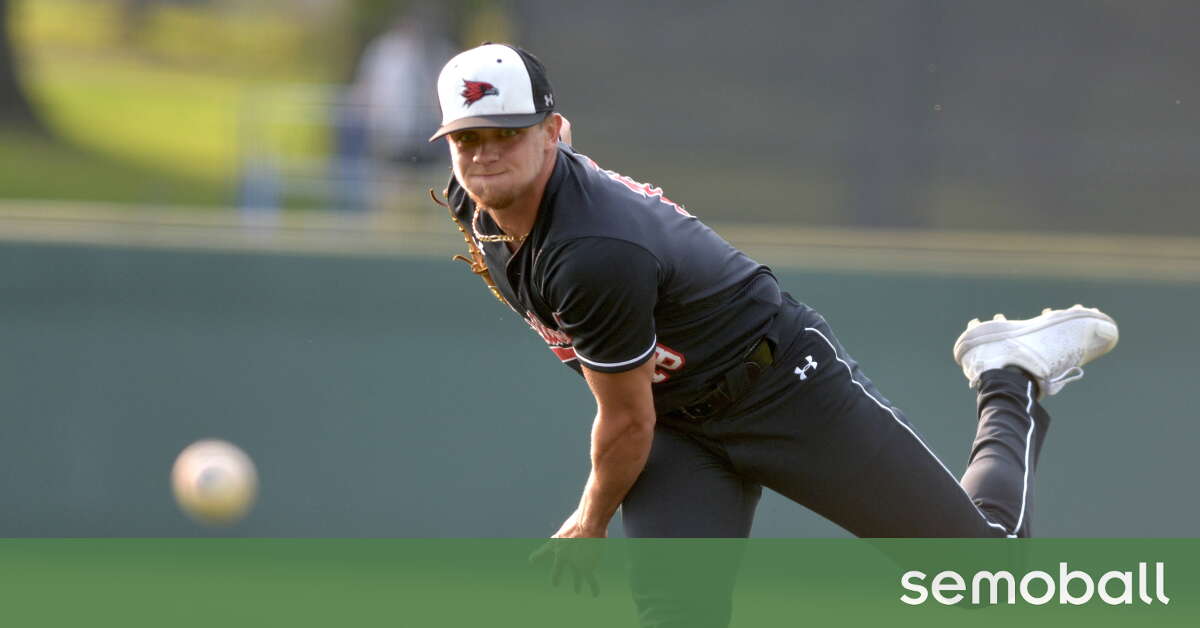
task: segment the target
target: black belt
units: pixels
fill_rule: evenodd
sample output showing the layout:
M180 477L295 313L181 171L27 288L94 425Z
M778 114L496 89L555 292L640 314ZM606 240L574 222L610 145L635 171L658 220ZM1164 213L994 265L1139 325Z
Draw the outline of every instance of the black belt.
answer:
M766 337L760 339L741 362L733 367L723 375L716 385L700 395L696 401L666 413L662 418L703 422L727 409L748 390L751 383L764 371L774 363L772 349Z

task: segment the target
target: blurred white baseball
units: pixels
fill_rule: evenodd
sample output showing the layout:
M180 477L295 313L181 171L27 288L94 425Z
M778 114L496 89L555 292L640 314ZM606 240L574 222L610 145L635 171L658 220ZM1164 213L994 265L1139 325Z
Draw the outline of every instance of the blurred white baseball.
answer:
M253 505L256 497L258 481L255 465L248 455L234 444L221 440L207 439L195 442L184 449L177 458L172 469L171 480L175 499L183 511L200 523L212 525L226 525L234 523L243 517Z

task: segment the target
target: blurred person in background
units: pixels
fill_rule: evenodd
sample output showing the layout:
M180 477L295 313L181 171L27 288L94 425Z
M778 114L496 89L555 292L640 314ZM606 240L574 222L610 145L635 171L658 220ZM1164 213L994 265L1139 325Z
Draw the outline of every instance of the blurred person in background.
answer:
M337 124L338 150L338 178L344 190L341 196L349 209L380 209L390 205L388 198L406 193L401 188L414 177L412 171L445 162L445 151L426 142L427 129L438 126L440 115L436 94L431 88L443 63L454 54L455 48L447 34L446 15L435 4L417 4L399 16L390 27L367 45L359 61L354 82L344 105L339 108Z

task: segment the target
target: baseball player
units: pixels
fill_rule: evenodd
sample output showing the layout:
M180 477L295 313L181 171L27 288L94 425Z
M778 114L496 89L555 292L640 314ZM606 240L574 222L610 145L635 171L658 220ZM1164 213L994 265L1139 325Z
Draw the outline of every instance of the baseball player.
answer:
M875 388L820 314L783 292L769 268L744 255L656 187L606 169L571 148L543 65L526 50L490 43L458 54L445 65L437 84L444 121L430 141L446 138L454 170L444 197L467 242L472 270L547 343L554 356L583 376L598 403L591 436L591 471L578 506L555 533L558 538L603 537L619 506L627 537L746 537L764 485L817 512L855 535L871 537L1023 537L1031 532L1032 480L1050 418L1039 402L1082 375L1081 366L1111 350L1119 338L1116 323L1098 310L1077 306L1021 320L972 321L954 345L953 356L978 394L976 439L961 481L936 457L907 418Z

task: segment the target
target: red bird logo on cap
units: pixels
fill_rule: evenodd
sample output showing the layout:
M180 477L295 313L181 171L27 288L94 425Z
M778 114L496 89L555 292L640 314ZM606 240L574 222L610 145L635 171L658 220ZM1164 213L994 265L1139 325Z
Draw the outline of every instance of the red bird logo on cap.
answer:
M464 88L460 95L464 97L464 107L468 107L485 96L490 95L498 95L499 91L496 87L487 82L473 81L464 79Z

